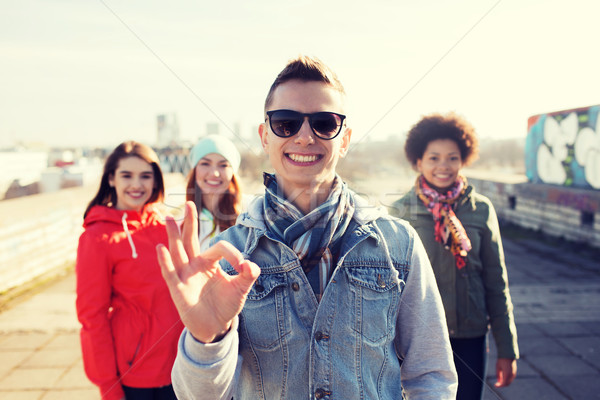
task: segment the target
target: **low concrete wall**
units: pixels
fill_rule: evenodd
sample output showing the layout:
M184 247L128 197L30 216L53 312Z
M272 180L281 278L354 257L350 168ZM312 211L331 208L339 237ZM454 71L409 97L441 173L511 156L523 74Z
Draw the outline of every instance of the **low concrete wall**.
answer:
M52 273L73 265L76 257L76 251L79 237L82 232L83 214L85 208L97 190L97 185L65 189L56 192L40 194L8 200L0 201L0 294L46 274ZM166 201L168 206L173 207L180 205L184 200L183 177L179 174L165 174L165 182L167 189Z
M527 183L524 179L503 179L503 177L487 177L479 176L468 176L469 182L481 193L490 198L496 209L499 218L523 227L540 231L552 236L561 237L568 240L585 243L600 248L600 191L579 189L551 185Z
M82 230L82 217L85 207L97 189L96 185L65 189L56 192L29 196L15 199L0 201L0 294L44 275L73 265L76 255L77 242ZM471 170L467 175L470 183L476 187L477 191L489 197L495 206L500 218L521 226L541 231L551 235L600 247L600 191L571 189L549 185L527 183L524 176L508 177L477 174ZM165 202L166 209L174 212L185 200L183 177L179 174L164 174L167 190ZM399 195L394 192L394 199Z

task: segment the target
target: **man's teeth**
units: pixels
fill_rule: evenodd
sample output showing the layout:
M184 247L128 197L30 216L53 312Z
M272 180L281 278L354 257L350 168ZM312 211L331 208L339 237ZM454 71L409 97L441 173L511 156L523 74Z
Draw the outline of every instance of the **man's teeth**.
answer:
M313 162L317 160L317 155L303 155L293 154L289 154L289 158L296 162L306 163L311 162Z

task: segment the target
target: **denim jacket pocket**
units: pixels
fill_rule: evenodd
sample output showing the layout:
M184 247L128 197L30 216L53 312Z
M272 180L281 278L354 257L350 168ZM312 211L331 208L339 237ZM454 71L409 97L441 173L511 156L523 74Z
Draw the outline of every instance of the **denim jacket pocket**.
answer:
M252 345L266 349L271 349L277 346L280 342L282 337L288 334L290 329L290 323L286 320L289 313L284 305L284 294L287 283L286 278L284 274L265 274L259 276L249 293L241 315L240 324L240 328L242 333Z
M353 304L354 318L354 330L362 335L367 341L378 344L386 339L393 332L400 292L404 286L402 281L398 279L396 271L386 267L351 267L346 269Z

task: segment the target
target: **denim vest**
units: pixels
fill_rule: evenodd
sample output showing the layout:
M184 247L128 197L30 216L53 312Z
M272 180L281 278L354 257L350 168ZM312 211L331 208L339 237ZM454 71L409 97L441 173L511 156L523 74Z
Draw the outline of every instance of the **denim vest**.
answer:
M240 215L237 225L223 232L218 239L230 242L261 268L261 273L251 290L239 318L239 357L237 379L229 393L236 399L402 399L401 368L412 334L398 334L410 330L402 323L415 325L414 321L405 321L399 318L404 289L410 273L416 234L406 223L380 214L375 218L359 208L345 235L336 267L320 302L318 302L296 255L289 247L271 237L262 220L262 201L254 201L249 213ZM421 355L412 354L411 364L419 364L422 358L440 356L435 371L419 371L417 366L402 378L415 375L421 390L432 390L431 399L454 398L454 372L441 304L431 270L427 285L433 295L434 313L418 312L415 335L431 337L435 342ZM221 265L228 274L237 273L225 260ZM420 256L429 268L426 257L419 240ZM433 317L435 327L422 321ZM434 374L441 376L441 381L435 381ZM174 370L174 383L177 390L177 378Z

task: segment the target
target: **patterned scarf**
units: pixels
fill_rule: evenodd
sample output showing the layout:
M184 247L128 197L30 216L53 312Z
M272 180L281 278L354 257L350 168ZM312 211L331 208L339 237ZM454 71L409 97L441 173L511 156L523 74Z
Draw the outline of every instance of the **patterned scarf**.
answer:
M462 224L455 214L452 206L459 197L463 195L467 187L467 181L464 176L459 175L455 183L443 194L432 188L421 174L417 179L415 186L417 195L432 215L435 223L434 227L435 239L451 251L454 256L457 268L460 270L466 265L466 258L467 254L471 249L471 243Z
M329 196L325 202L305 215L279 192L275 175L264 173L264 183L266 187L264 202L265 222L269 231L279 240L286 244L296 253L319 301L331 276L335 260L339 253L343 236L352 218L355 209L354 200L346 186L339 176L335 177ZM318 270L312 270L318 266Z

